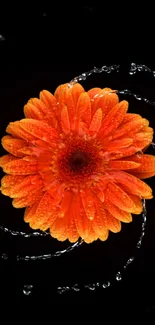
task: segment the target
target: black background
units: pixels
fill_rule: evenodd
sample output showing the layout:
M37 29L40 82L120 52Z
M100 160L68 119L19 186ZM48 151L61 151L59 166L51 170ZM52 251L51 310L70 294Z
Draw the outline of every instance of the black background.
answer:
M42 88L53 92L58 85L69 81L76 76L91 69L95 66L99 68L104 65L120 64L119 72L105 73L93 75L82 83L86 90L92 87L108 87L119 90L127 89L144 97L155 101L155 78L152 73L144 72L138 72L132 76L128 73L132 62L139 64L146 64L150 69L155 70L155 63L153 59L153 47L151 37L151 27L143 32L144 23L143 15L134 12L121 14L117 14L116 8L105 4L103 9L98 5L88 4L56 5L50 6L45 2L41 5L34 8L30 5L15 6L6 4L1 7L0 16L0 67L0 138L5 134L5 129L8 123L23 118L23 107L29 98L38 96ZM147 201L148 222L142 248L136 252L135 247L137 239L140 234L141 216L135 216L132 224L124 225L121 234L111 234L108 240L104 243L98 241L90 245L84 244L72 252L48 261L16 262L16 255L46 254L66 247L70 244L56 242L54 239L44 237L29 239L24 239L0 232L0 252L9 254L7 260L0 259L1 285L1 293L3 300L25 304L40 302L49 305L54 303L61 304L82 304L91 303L101 304L103 312L115 307L121 308L125 311L136 311L154 315L155 309L154 291L155 287L155 202L154 199ZM0 195L1 210L0 214L1 224L9 228L24 231L31 231L23 221L23 215L24 209L13 209L10 198ZM120 96L120 99L124 98L130 101L130 112L138 113L150 120L150 126L155 128L155 107L129 97ZM116 283L114 276L132 254L137 257L124 274L122 281ZM94 283L98 282L103 283L109 279L112 285L105 289L101 288L94 291L83 289L83 284ZM82 289L78 292L69 291L61 295L57 294L57 287L70 285L80 283ZM33 284L32 294L26 296L22 293L25 284ZM145 181L154 189L155 185L154 178ZM153 148L149 148L148 153L154 154ZM0 153L4 154L2 147ZM143 55L146 50L147 56Z

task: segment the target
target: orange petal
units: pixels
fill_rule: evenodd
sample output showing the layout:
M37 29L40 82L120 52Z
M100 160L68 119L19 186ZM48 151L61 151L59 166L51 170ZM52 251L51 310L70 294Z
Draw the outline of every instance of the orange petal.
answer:
M113 232L116 233L121 231L121 224L120 220L119 220L114 217L113 216L109 211L106 211L107 217L108 229Z
M45 192L37 207L36 212L35 214L37 219L42 221L43 220L48 217L49 218L51 223L55 220L56 216L54 212L55 206L54 201L50 194L47 192Z
M5 164L3 168L3 171L6 173L14 175L26 175L35 174L37 171L37 162L33 161L33 162L24 161L23 159L17 159L15 160L14 160Z
M60 211L58 215L58 217L64 217L64 216L69 209L72 203L73 195L71 191L66 191L65 190L64 195L60 204Z
M129 195L122 190L119 186L114 183L110 182L106 191L106 196L108 199L108 200L112 201L112 203L124 211L131 212L133 212L134 214L135 205L133 201L131 199Z
M142 172L140 173L146 172L144 173L149 172L154 172L154 176L155 174L155 156L147 154L144 154L140 155L134 155L130 157L129 156L129 160L134 161L134 162L139 164L139 166L140 167L136 168L136 172Z
M12 204L15 208L23 208L28 206L32 206L35 202L41 199L44 193L43 193L42 189L37 189L32 192L31 192L27 195L23 197L20 197L13 199Z
M89 130L91 133L97 133L101 126L102 118L102 111L100 107L95 113L93 117L90 125Z
M98 235L96 234L94 230L91 226L91 221L89 221L90 224L88 230L88 235L87 236L83 238L86 243L91 243L98 239Z
M29 102L30 103L27 103L24 107L24 114L26 118L30 118L40 120L44 119L44 115L43 114L38 108Z
M57 123L56 119L55 114L54 114L57 107L55 105L51 107L49 107L49 105L44 104L42 101L37 98L32 98L28 101L27 105L29 104L33 105L34 108L35 106L35 114L38 114L39 116L40 117L36 119L46 120L46 122L50 125L55 128L57 128ZM31 116L26 115L27 118L31 118ZM26 114L25 108L24 111ZM36 110L37 108L37 112ZM56 102L56 99L55 100ZM31 110L30 111L31 113Z
M81 119L85 112L87 112L87 117L85 116L84 120L88 122L90 122L91 114L90 116L91 110L91 106L89 97L87 93L81 93L81 95L79 97L76 108L75 123L75 130L78 132Z
M0 167L2 167L3 168L5 164L6 164L12 161L17 159L17 157L12 156L14 155L8 154L6 155L5 155L1 157L0 158Z
M79 194L75 194L73 200L74 214L74 218L77 231L78 232L80 237L82 238L86 238L88 236L89 220L86 216L86 215L83 208L82 210L82 204L81 199Z
M132 161L122 160L118 160L114 161L110 161L108 164L108 167L117 169L122 170L126 170L139 167L140 165L140 163Z
M21 126L21 125L20 121L15 121L17 122L10 122L7 127L6 130L6 132L10 134L16 138L21 138L27 141L31 141L35 139L35 135L33 135L25 131Z
M99 132L102 136L103 137L107 136L115 131L119 126L123 120L126 113L128 109L128 102L124 100L125 101L122 101L113 107L111 110L106 116L103 120L102 125Z
M72 243L77 241L79 237L79 235L76 228L74 217L74 204L70 204L69 209L67 213L67 232L69 241L72 242Z
M88 219L93 220L95 215L96 210L94 202L94 196L92 192L90 192L92 191L88 189L86 190L81 192L81 195L83 207L85 212Z
M120 154L123 150L122 149L127 147L127 148L132 145L133 141L133 139L131 138L124 138L120 139L109 142L106 149L107 149L107 152L111 152L114 153L114 152L119 153L120 151Z
M78 100L80 96L84 91L84 89L79 83L75 83L77 84L74 84L71 90L73 98L74 104L75 108L76 107Z
M47 107L51 110L55 110L56 108L57 103L56 99L49 91L45 90L44 90L40 92L40 99L45 105Z
M92 222L92 226L95 232L99 237L103 235L107 228L107 217L106 212L103 206L101 205L97 207L96 206L96 210L97 210L93 221Z
M58 239L59 240L63 234L66 234L66 218L56 218L54 222L51 224L50 228L50 232L51 236Z
M7 135L2 138L2 145L4 149L13 155L17 156L18 157L23 157L23 154L18 152L18 150L25 146L26 146L26 141L22 139L16 139L11 136Z
M123 222L128 223L132 221L132 217L131 213L129 213L125 211L122 210L116 206L105 196L104 207L105 205L106 210L110 212L113 217Z
M114 139L127 135L128 137L131 133L132 137L135 133L137 133L145 127L147 127L149 125L149 121L147 119L143 118L139 118L134 120L133 120L127 123L123 124L116 130L114 136L113 134L113 139Z
M50 143L53 139L57 138L58 135L56 130L46 123L45 123L41 121L30 119L24 119L19 121L21 128L30 134L40 139L45 141L46 142Z
M121 171L117 171L113 172L114 171L108 171L108 173L110 176L114 176L115 180L119 183L124 185L128 188L128 192L132 192L131 193L139 196L142 198L150 199L153 197L152 194L152 189L145 183L136 177L125 172Z
M23 197L34 191L43 187L43 182L40 176L38 175L32 175L24 177L22 181L19 182L21 183L16 184L10 188L10 197L15 198Z
M91 113L95 113L95 111L99 108L101 108L102 109L103 117L105 117L113 107L117 104L118 104L119 100L118 95L114 93L113 93L111 89L108 90L110 91L105 91L105 89L103 89L96 98L94 98L93 108L93 112Z
M70 132L70 123L69 119L68 110L66 105L62 104L61 111L61 124L62 130L65 134L69 134Z
M103 233L103 234L99 236L99 239L102 241L106 241L109 235L109 231L107 228Z

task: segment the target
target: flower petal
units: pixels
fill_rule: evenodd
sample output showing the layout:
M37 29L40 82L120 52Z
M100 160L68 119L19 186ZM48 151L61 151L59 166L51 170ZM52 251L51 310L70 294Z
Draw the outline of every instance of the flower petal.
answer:
M113 139L116 139L120 137L125 136L127 135L129 138L130 134L133 135L149 125L149 121L147 119L143 118L139 118L134 120L133 120L127 123L123 124L116 130L114 136L113 134Z
M93 220L95 215L96 210L94 202L94 196L92 192L90 191L92 190L87 189L86 190L81 192L80 195L81 193L82 202L84 210L88 219Z
M105 198L104 205L106 210L110 212L113 217L123 222L128 223L132 221L132 217L131 213L127 212L122 210L116 206L105 196Z
M2 138L2 145L4 149L13 155L19 157L23 157L23 154L18 151L20 149L25 146L26 146L26 141L22 139L16 139L11 136L7 135Z
M121 171L117 171L113 172L114 171L108 171L109 176L114 176L115 180L116 181L121 184L125 185L128 190L128 192L139 196L142 198L150 199L153 197L152 194L152 189L145 183L136 177L125 172Z
M108 188L106 190L106 196L108 199L108 200L112 201L112 203L124 211L129 212L130 212L134 213L135 205L133 201L131 199L129 195L122 190L119 186L114 183L110 182L108 185Z
M43 140L48 143L51 143L51 140L56 139L58 136L57 131L49 125L48 124L41 121L30 119L24 119L19 121L21 128L30 134L42 140Z
M119 126L123 120L128 109L128 102L124 100L125 101L122 101L113 107L111 110L106 116L103 120L99 133L103 136L102 137L108 136L109 134L114 133L114 132ZM113 139L115 138L114 136Z
M113 217L113 215L108 211L106 211L107 216L107 220L108 228L111 232L116 233L121 231L121 224L120 220L116 219L118 218Z
M43 187L43 182L40 176L38 175L32 175L24 177L23 176L23 180L21 181L17 185L17 183L13 186L11 186L10 191L10 197L15 198L23 197L30 194L32 192Z
M18 159L11 161L4 165L3 170L6 173L13 175L31 175L36 173L37 171L37 163L36 161L30 162L26 161L22 159Z
M34 190L35 191L29 193L29 195L24 196L13 199L12 204L15 208L23 208L29 206L31 206L36 202L41 199L44 193L42 190L43 189L38 189Z
M89 128L89 132L95 134L93 133L97 133L100 128L102 120L102 111L100 107L95 113L93 117Z
M68 110L66 105L62 104L61 111L61 124L62 130L65 134L69 134L70 132L70 123L69 119Z

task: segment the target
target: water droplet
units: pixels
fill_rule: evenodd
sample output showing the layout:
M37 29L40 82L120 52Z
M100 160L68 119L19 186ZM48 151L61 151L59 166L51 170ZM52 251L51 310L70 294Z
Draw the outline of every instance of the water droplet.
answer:
M94 291L96 286L94 285L96 284L88 284L83 287L90 289L88 290Z
M120 271L116 274L116 279L117 281L121 281L122 279L122 275Z
M71 289L73 289L73 290L78 292L79 290L80 292L80 288L78 284L76 284L72 286Z
M58 293L61 294L65 292L70 290L70 287L68 286L64 287L66 286L62 287L58 287L57 290Z
M108 281L103 284L102 285L103 288L106 288L110 286L110 282Z
M6 260L7 258L8 260L8 254L4 253L1 255L1 258Z
M139 158L141 158L143 155L143 151L142 150L138 150L140 151L136 152L136 156Z
M1 34L0 35L0 41L5 41L5 37Z
M24 285L23 292L24 295L30 295L32 293L33 285Z

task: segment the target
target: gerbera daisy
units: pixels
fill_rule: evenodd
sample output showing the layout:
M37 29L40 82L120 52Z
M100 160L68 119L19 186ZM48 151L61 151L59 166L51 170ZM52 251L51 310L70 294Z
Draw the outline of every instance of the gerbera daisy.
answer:
M58 87L53 95L46 90L41 91L39 99L35 98L30 99L24 107L25 118L19 121L9 123L6 129L7 135L2 138L2 146L10 153L0 158L0 165L6 174L1 181L1 192L13 199L12 203L14 207L19 208L26 207L24 219L33 229L50 230L51 236L61 241L68 240L74 243L80 236L87 244L99 239L103 241L107 239L110 231L115 233L121 231L121 222L127 223L132 221L132 214L140 214L142 210L142 199L149 199L153 198L151 188L141 180L155 175L155 157L148 154L137 154L137 152L144 152L151 143L153 136L153 130L146 119L137 114L128 113L128 101L120 101L116 92L109 88L94 88L86 92L80 84L63 84Z

